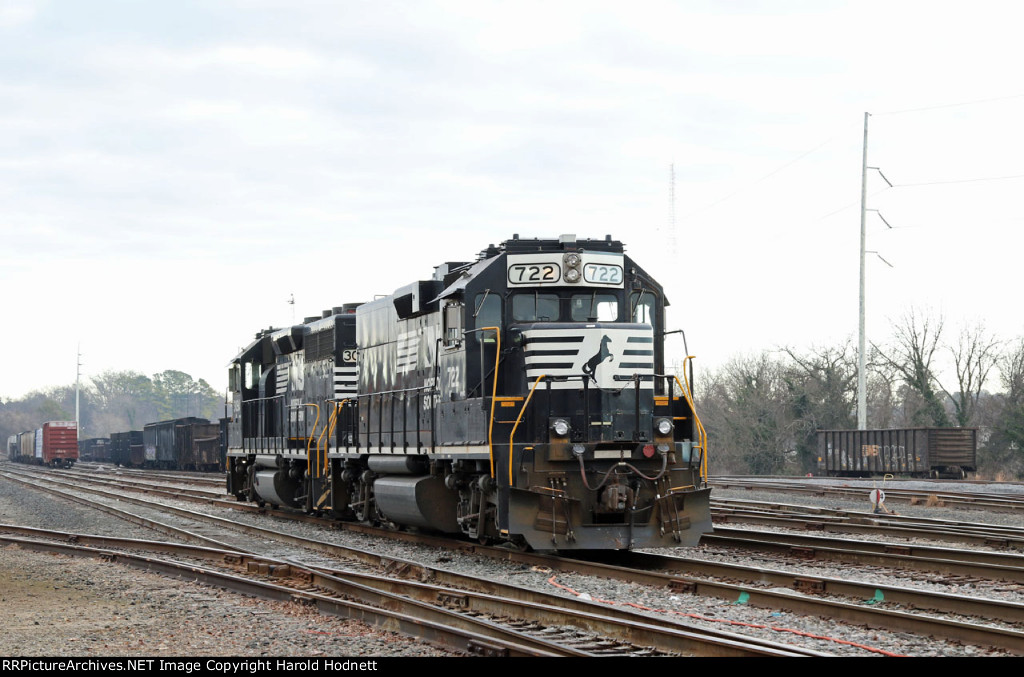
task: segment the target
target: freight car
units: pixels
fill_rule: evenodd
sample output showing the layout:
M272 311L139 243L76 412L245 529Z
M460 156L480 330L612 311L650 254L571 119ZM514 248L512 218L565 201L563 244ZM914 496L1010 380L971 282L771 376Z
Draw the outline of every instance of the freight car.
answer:
M184 417L176 419L146 424L143 429L143 444L144 450L143 467L174 470L199 470L214 471L223 469L219 441L219 424L197 417Z
M706 437L694 410L690 380L665 373L666 300L662 286L612 240L514 238L483 250L475 261L444 263L430 279L414 282L372 302L338 307L289 328L264 330L231 363L228 386L234 413L228 427L227 490L241 500L294 508L338 518L411 527L543 550L614 549L697 544L701 534L711 530Z
M142 430L111 433L111 462L118 466L127 467L143 467L145 460L145 450Z
M78 441L79 460L83 461L98 462L104 463L111 461L111 440L108 438L90 438Z
M194 470L204 472L224 471L224 466L220 432L221 428L220 423L210 422L204 422L200 420L189 424L185 426L179 439L178 466L180 470Z
M863 477L888 474L916 477L941 477L963 479L968 473L976 471L977 441L977 428L911 428L907 429L845 430L818 430L818 472L830 476Z
M50 421L43 424L41 428L21 433L17 436L17 452L14 460L24 463L69 468L79 459L77 432L77 421Z
M36 443L35 443L37 432L39 432L41 442L41 431L31 430L18 434L18 449L15 461L27 464L34 464L36 456Z

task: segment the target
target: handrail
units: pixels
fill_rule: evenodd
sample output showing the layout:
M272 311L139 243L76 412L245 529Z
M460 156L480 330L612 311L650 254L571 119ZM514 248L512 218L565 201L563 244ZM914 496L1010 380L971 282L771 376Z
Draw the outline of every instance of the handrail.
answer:
M706 431L697 413L692 394L689 387L687 378L680 381L679 376L673 375L689 405L696 425L698 437L698 446L701 450L701 461L700 474L703 480L707 482L707 436ZM691 355L685 358L683 367L685 377L686 364L696 357Z
M509 443L509 470L508 481L509 487L513 487L513 441L514 435L529 404L535 391L541 380L547 378L547 374L541 374L535 381L522 407L510 434ZM492 473L491 477L494 478L493 465L492 461Z
M490 327L481 327L464 333L466 334L481 331L494 331L496 335L496 339L495 362L493 374L491 405L488 429L488 442L490 465L490 475L493 479L495 475L494 468L493 429L498 378L498 371L501 353L501 327L497 326Z
M357 394L354 399L357 405L364 400L369 400L369 407L377 397L382 404L384 395L406 395L415 393L418 398L425 392L437 392L437 386L422 385L408 388ZM383 413L384 405L380 404L378 410L377 424L378 446L383 449L383 440L384 428ZM395 432L393 410L392 408L389 434L392 436L391 445L394 446L394 436ZM402 432L404 437L409 431L407 425L403 422ZM370 437L372 433L368 425L367 436L367 445L370 446ZM416 425L417 437L417 445L419 445L419 426L417 417ZM358 429L355 436L357 449L360 445ZM431 433L432 443L436 436L432 427ZM368 408L366 416L370 416ZM403 408L406 406L403 400Z
M318 454L320 443L326 434L327 438L324 444L323 465L323 474L326 474L328 470L328 456L330 439L337 424L338 415L342 407L351 400L347 398L339 401L327 400L334 404L334 409L328 421L328 426L326 426L318 441Z
M307 438L306 450L307 452L307 475L310 474L311 465L310 450L310 445L314 436L310 434ZM314 422L313 429L314 434L318 424L320 415L320 410L319 405L312 403L305 403L303 406L316 408L316 418Z
M268 450L266 446L268 438L265 428L267 424L267 407L272 404L274 400L280 400L279 404L284 405L286 397L282 394L272 396L243 399L240 404L240 409L243 414L247 411L251 413L255 407L257 411L255 425L249 424L257 430L247 430L244 424L241 429L243 449L257 453ZM246 440L257 440L254 449L250 449L246 444ZM246 432L254 433L253 437L246 437Z
M320 434L317 439L316 454L317 462L316 467L320 473L316 477L321 477L325 474L327 465L326 460L326 452L322 457L321 452L321 444L328 432L328 429L332 427L337 415L337 405L328 418L327 424ZM325 462L321 464L321 457Z
M378 391L366 393L360 393L356 395L356 400L361 399L370 398L383 395L401 394L419 391L427 391L435 388L433 386L424 385L408 388L383 391Z

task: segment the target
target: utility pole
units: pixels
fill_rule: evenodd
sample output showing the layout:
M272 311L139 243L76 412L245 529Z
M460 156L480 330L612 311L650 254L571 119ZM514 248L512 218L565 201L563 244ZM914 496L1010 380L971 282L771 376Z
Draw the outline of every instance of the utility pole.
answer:
M80 368L82 365L81 360L80 341L77 350L77 357L75 399L75 419L77 440L81 439L80 413L79 404L80 380Z
M860 226L859 277L859 325L858 400L857 407L858 429L864 431L867 427L866 386L866 344L865 321L865 264L866 242L866 188L868 125L869 112L864 112L864 132L862 166Z

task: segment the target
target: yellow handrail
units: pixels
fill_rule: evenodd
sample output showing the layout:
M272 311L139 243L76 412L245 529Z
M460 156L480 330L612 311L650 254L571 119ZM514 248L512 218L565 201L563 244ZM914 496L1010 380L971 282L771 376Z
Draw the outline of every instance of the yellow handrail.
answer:
M330 436L336 426L337 418L340 408L343 404L350 400L346 399L339 402L334 402L335 407L329 417L328 422L318 438L317 445L317 465L322 471L321 477L327 473L328 467L327 455ZM323 455L321 457L320 448L321 442L325 442L324 443ZM327 442L323 441L326 434ZM320 458L324 460L320 464Z
M493 427L499 363L501 352L501 327L494 326L478 328L477 331L494 331L496 335L496 341L495 362L493 375L492 396L488 433L488 440L490 463L490 474L493 479L494 475Z
M313 435L311 435L307 438L307 475L310 474L311 466L312 461L310 457L310 445L315 434L315 431L319 421L320 413L319 405L312 403L307 403L303 406L310 407L314 407L316 410L316 418L313 427Z
M522 407L510 434L509 443L509 471L508 478L509 488L513 484L512 480L513 462L513 439L517 428L530 402L538 384L542 379L546 378L547 374L541 374L535 381ZM492 466L492 478L494 477Z
M696 411L695 403L686 378L686 364L696 357L691 355L686 357L684 361L684 378L681 382L679 377L674 375L674 377L689 405L696 425L698 438L698 446L701 450L701 462L700 475L706 482L707 478L707 436L706 431Z

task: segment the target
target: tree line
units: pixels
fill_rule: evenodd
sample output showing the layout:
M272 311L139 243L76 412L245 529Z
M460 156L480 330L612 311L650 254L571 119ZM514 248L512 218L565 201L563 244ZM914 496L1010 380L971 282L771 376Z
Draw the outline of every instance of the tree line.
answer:
M867 392L868 428L973 427L979 428L979 475L995 479L1024 479L1024 339L1001 341L981 325L968 326L950 338L943 318L912 311L891 324L888 340L871 344L868 355ZM718 369L697 374L695 393L698 412L709 436L712 470L716 474L767 474L816 472L817 430L856 428L858 349L850 338L841 344L800 350L787 347L733 358ZM109 437L110 433L141 429L147 423L192 415L214 420L224 415L224 398L205 382L181 371L169 370L149 376L133 371L106 371L80 390L81 437ZM0 401L0 439L38 427L45 421L74 419L75 387L71 385L33 392L17 400Z
M888 340L871 344L867 357L867 428L972 427L979 428L978 475L994 479L1024 479L1024 339L1002 341L977 323L950 337L942 317L912 310L891 324ZM711 372L699 374L695 386L698 412L708 432L712 471L717 474L802 474L817 471L817 430L856 428L858 350L850 338L841 344L802 350L783 348L735 358Z
M168 370L149 376L133 371L108 371L90 378L91 383L82 385L79 392L80 439L107 437L112 433L141 429L148 423L192 416L216 420L224 415L224 395L216 393L204 379L197 380L182 371ZM74 384L30 392L22 398L0 402L0 439L5 443L10 435L38 428L43 422L55 420L75 420L75 388Z

